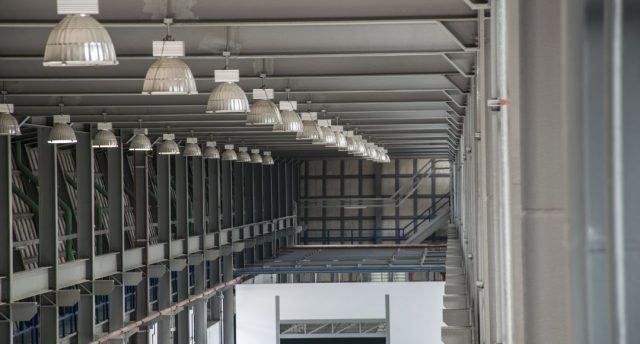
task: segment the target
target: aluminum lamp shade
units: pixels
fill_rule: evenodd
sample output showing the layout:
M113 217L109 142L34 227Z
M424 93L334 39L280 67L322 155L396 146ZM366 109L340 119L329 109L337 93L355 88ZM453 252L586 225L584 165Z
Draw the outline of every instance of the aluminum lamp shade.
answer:
M251 107L249 112L248 112L246 121L247 125L273 125L282 123L282 120L280 112L278 108L272 101L264 99L256 101Z
M152 149L152 145L149 139L145 134L144 132L139 132L141 133L136 133L135 135L129 144L129 151L151 151Z
M247 150L247 147L239 147L238 150L237 158L237 162L242 163L247 163L251 162L251 158Z
M177 144L174 140L174 135L172 134L163 134L163 142L159 145L158 150L158 154L161 155L176 155L180 154L180 150Z
M312 142L315 144L322 144L326 146L327 147L337 147L336 141L336 137L334 133L331 129L330 127L321 127L322 133L323 131L324 136L323 140Z
M224 82L216 86L209 96L206 111L208 113L247 113L250 108L249 102L245 93L238 85L232 82Z
M202 152L200 147L198 146L197 142L197 138L187 138L187 143L186 141L185 147L183 151L183 156L188 157L195 157L202 156Z
M216 142L208 142L207 141L205 150L203 152L203 158L206 159L220 159L220 153L218 149L216 147Z
M348 151L348 146L347 139L343 133L341 132L335 132L336 140L336 146L338 149L338 151Z
M50 33L45 49L43 65L47 67L84 66L100 66L117 65L118 63L113 43L107 31L99 22L89 15L85 14L73 14L68 15L59 22Z
M49 134L48 139L48 143L53 144L61 144L76 143L77 139L74 131L70 125L70 119L69 115L55 115L53 117L54 125Z
M235 151L233 150L234 146L230 144L226 145L225 144L225 149L221 155L221 159L225 161L235 161L239 158L238 157Z
M350 154L356 154L358 151L358 142L357 142L355 137L347 137L347 152Z
M257 149L252 149L251 152L251 157L250 155L251 160L250 162L254 164L261 164L263 163L263 159L261 155L259 154L259 150Z
M295 111L289 110L285 110L281 112L282 122L283 123L274 125L273 132L294 132L299 133L303 131L303 124L301 119L299 115Z
M324 139L324 135L315 121L311 120L307 121L308 120L303 120L303 131L298 133L296 137L297 140L311 140L315 141Z
M114 133L110 130L104 129L100 129L96 134L93 140L92 145L93 148L118 148L118 141Z
M157 95L186 95L198 93L193 75L190 69L186 63L180 59L175 57L160 57L148 69L143 86L142 94Z
M7 112L0 112L0 136L12 136L21 134L20 126L16 118L11 114Z
M270 151L265 151L263 155L262 162L263 165L268 165L266 166L274 165L274 160L272 156Z

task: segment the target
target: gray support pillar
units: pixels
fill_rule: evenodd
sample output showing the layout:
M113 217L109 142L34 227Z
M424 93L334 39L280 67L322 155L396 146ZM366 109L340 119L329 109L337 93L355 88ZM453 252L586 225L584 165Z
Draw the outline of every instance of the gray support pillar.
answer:
M77 336L78 340L78 343L88 343L94 340L95 330L95 296L90 293L82 293L78 305L78 332Z
M171 271L168 271L158 279L158 309L165 309L171 305ZM162 317L158 323L158 344L173 344L172 337L172 316L168 315Z
M46 266L51 267L51 271L49 285L52 290L57 290L58 245L59 239L58 224L57 171L57 148L55 144L50 144L47 142L50 128L38 128L38 151L39 159L38 163L39 177L39 214L38 218L39 222L38 231L40 243L39 248L39 265L42 267Z
M78 234L77 243L78 258L83 259L89 259L91 263L88 273L88 279L93 279L93 258L95 254L94 215L94 202L95 198L94 193L94 168L93 149L91 145L91 138L89 134L83 133L77 133L78 141L76 145L76 172L77 194L78 200L76 217L78 225Z
M188 194L187 161L185 157L178 155L174 156L175 162L175 194L176 202L175 206L176 212L176 219L177 239L185 239L185 251L187 247L186 240L188 236L188 220L188 202L189 204Z
M263 164L253 164L253 189L254 191L253 200L254 218L255 222L260 222L264 220L263 209L264 204L263 201Z
M262 190L263 196L263 220L268 220L272 219L272 190L271 185L272 181L271 176L273 170L273 166L263 166L262 174L263 176Z
M279 194L279 208L278 217L282 217L286 216L287 210L287 201L288 193L286 177L287 171L287 163L283 159L278 166L278 174L279 180L278 178Z
M50 128L38 128L38 152L39 158L38 162L39 178L39 224L38 228L40 244L39 249L39 265L50 267L49 288L54 291L58 289L57 275L58 271L58 244L59 238L58 229L57 166L57 145L47 143ZM55 294L50 295L49 303L46 298L42 297L40 310L41 324L40 336L43 343L50 343L52 338L59 338L58 319L58 309L55 303Z
M253 202L255 195L253 173L255 164L250 163L246 163L243 165L244 191L244 200L243 204L244 214L244 219L243 223L246 224L255 223L254 206L253 208L254 202Z
M193 157L192 162L193 207L194 227L194 235L200 236L200 247L204 248L205 240L205 219L204 215L205 211L205 194L204 189L205 185L204 176L204 162L202 157ZM207 344L207 314L206 301L196 303L193 307L194 317L194 337L195 343ZM204 260L194 266L195 272L195 294L203 293L206 288L206 277L205 273L206 261Z
M234 162L233 167L233 225L234 227L242 225L244 222L244 207L243 209L244 201L244 190L243 186L244 181L243 174L243 165L247 163Z
M284 173L285 199L285 211L283 215L288 216L292 214L292 170L293 162L284 162Z
M176 174L175 182L176 188L176 219L177 239L184 239L184 251L187 252L189 231L188 206L189 201L188 192L187 158L182 156L174 156L176 164L175 170ZM189 317L188 308L186 308L175 316L178 344L185 344L189 343ZM187 298L189 294L188 267L177 272L178 284L178 300L183 300Z
M114 331L121 328L125 325L124 320L124 314L125 310L124 303L124 293L125 289L124 285L120 285L116 284L109 296L109 330Z
M211 233L220 231L220 159L209 159L207 162L208 199L208 221L207 232Z
M78 224L78 236L77 240L78 258L83 259L89 259L90 262L87 280L94 280L93 269L93 262L95 254L94 213L94 168L93 149L91 145L91 138L90 134L82 133L77 133L78 141L76 145L76 173L77 193L78 199L76 216ZM79 343L91 342L94 338L95 332L95 296L91 293L83 293L79 301L78 318L78 339Z
M171 157L166 155L158 155L156 159L157 167L157 183L156 187L157 191L158 220L158 231L159 241L166 244L165 249L165 255L168 257L174 257L171 253L171 181ZM163 309L169 307L171 303L171 272L168 271L158 279L158 308ZM171 344L172 334L171 330L172 326L172 316L163 316L158 324L158 336L159 344Z
M381 178L382 170L382 165L377 163L373 165L374 171L374 185L373 185L375 197L378 198L382 198L382 176ZM374 239L372 243L377 244L381 241L377 236L378 233L383 234L385 233L382 231L378 232L377 229L382 229L382 213L385 208L377 207L373 209L375 213L374 228L373 235ZM341 180L345 178L342 176ZM414 199L414 205L415 203L415 197Z
M124 194L123 171L123 153L122 142L119 138L119 147L115 148L109 149L107 153L108 173L107 179L109 198L108 211L109 209L109 244L110 252L119 252L117 261L118 271L123 271L124 233L123 200ZM115 330L124 326L124 286L120 285L116 285L109 297L109 326L110 330Z
M224 291L223 312L224 340L224 344L235 344L235 297L233 288L230 288ZM231 246L226 249L229 253L223 257L223 277L224 283L233 279L233 250Z
M230 228L233 226L232 213L232 190L233 192L232 183L232 177L233 161L221 161L221 178L220 187L221 197L222 205L221 203L222 217L222 229Z
M189 330L190 326L189 307L186 307L176 315L175 319L175 323L177 334L178 344L190 344L190 335ZM189 266L177 272L178 276L178 299L179 301L187 299L189 296L189 281L188 277L189 267Z
M13 261L13 212L12 199L13 195L12 191L12 171L11 136L0 136L0 244L2 248L0 258L0 276L4 277L0 290L1 292L0 299L2 303L7 304L12 301ZM11 320L10 307L6 306L0 308L3 314L7 315L10 319L4 319L0 320L0 342L12 343L13 339L13 324Z
M279 208L280 204L279 199L280 195L279 194L280 190L278 184L279 186L279 161L276 161L274 165L271 166L271 195L272 199L271 204L271 215L272 215L271 219L275 219L275 218L279 217Z
M135 311L136 320L142 319L148 315L149 311L149 292L148 255L149 234L148 232L149 224L148 191L149 193L148 182L148 158L146 152L142 151L134 152L134 170L133 174L135 193L135 236L136 240L135 247L146 247L143 257L143 262L145 272L143 281L137 285L136 290L136 313ZM141 344L148 342L148 337L147 332L138 332L136 335L137 343Z

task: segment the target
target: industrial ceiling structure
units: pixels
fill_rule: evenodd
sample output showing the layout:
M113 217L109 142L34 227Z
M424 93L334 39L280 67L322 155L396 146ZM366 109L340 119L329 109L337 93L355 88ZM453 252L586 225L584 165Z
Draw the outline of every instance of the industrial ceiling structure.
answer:
M170 131L182 142L192 133L202 141L209 140L273 151L274 156L305 158L309 153L316 157L345 157L346 153L294 139L296 134L273 132L271 127L246 125L246 114L206 114L207 97L214 87L214 71L225 68L224 51L230 51L229 65L240 72L239 84L252 102L251 91L264 84L275 91L275 102L288 99L298 101L298 111L317 112L318 119L328 119L387 149L391 157L420 156L448 157L455 152L467 106L477 51L478 13L468 0L443 1L397 0L392 7L385 0L344 2L336 0L316 2L287 0L273 1L176 1L155 0L102 1L96 19L106 27L115 47L119 64L114 66L62 68L43 67L43 55L49 33L62 17L56 10L56 1L8 0L0 4L0 76L8 103L15 104L15 114L20 121L29 116L28 124L49 124L62 102L76 130L94 130L97 122L113 122L113 128L129 134L142 123L153 140ZM164 18L172 18L171 36L186 43L184 60L194 75L199 93L190 95L145 95L141 93L146 72L154 61L151 42L165 37Z

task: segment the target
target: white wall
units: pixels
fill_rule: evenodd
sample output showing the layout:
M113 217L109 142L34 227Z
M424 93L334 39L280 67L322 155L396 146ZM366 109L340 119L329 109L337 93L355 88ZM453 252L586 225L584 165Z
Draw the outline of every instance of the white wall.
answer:
M244 284L236 286L236 336L237 344L276 344L275 296L280 296L280 319L330 319L385 318L385 294L390 294L390 331L392 344L422 344L441 343L440 328L443 324L442 317L444 282L393 282L383 283L261 284Z

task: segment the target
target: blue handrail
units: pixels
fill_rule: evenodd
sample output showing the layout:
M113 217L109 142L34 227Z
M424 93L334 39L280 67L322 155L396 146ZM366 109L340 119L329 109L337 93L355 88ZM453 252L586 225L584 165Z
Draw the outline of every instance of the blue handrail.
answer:
M437 212L445 206L449 204L451 194L447 193L435 201L431 206L424 210L421 214L416 217L401 229L404 238L406 238L408 234L410 234L413 232L421 225L425 222L432 220L436 216ZM407 231L407 230L413 223L413 228ZM446 203L441 201L446 200Z

